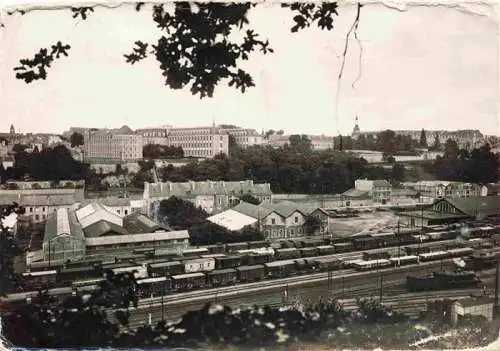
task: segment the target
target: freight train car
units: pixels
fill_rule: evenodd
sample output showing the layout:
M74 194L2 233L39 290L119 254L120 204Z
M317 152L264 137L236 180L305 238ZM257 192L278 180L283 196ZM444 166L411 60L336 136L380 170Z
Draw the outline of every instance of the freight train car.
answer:
M314 260L315 266L319 271L329 271L342 269L343 265L342 261L340 259L333 257L328 257L326 258L318 258Z
M242 265L241 260L242 262L242 257L238 255L234 255L232 256L220 257L215 259L215 265L216 269L236 268Z
M318 249L315 247L304 247L306 248L302 248L298 251L300 251L301 257L311 257L318 256ZM334 249L335 251L335 248Z
M274 255L275 260L283 260L296 259L301 257L299 249L293 248L287 248L285 249L279 249L275 250L275 257Z
M48 271L26 272L22 273L22 284L25 290L29 291L30 290L37 290L42 287L55 287L57 280L57 270L52 270Z
M172 290L171 281L170 279L164 276L160 277L146 278L137 280L138 289L138 293L141 298L145 298L156 297L161 296L166 294Z
M264 264L266 271L266 276L273 279L284 278L290 276L295 270L296 265L295 264L295 260L286 260L282 261L277 261Z
M399 266L411 264L415 264L419 262L419 257L415 255L407 255L405 256L393 257L388 260L390 260L392 265L395 266Z
M203 272L207 272L215 270L215 262L216 262L214 258L199 258L197 259L187 260L183 262L184 268L184 272L187 273Z
M204 288L206 285L206 277L204 273L198 272L196 273L192 273L177 275L171 277L172 283L172 290L180 292Z
M391 266L391 261L387 259L376 259L378 260L363 261L359 261L354 263L353 266L356 270L363 271L375 269L379 269L386 268Z
M178 275L184 273L184 268L181 262L177 261L168 261L164 262L152 263L148 265L148 272L151 277L156 277L167 276Z
M233 268L227 268L229 269L216 270L206 273L207 280L207 284L213 287L219 287L223 286L232 285L236 283L238 278L237 275L237 271Z
M264 280L266 276L265 271L265 266L263 265L254 265L252 266L243 266L236 268L236 269L238 276L238 280L243 283L247 283Z

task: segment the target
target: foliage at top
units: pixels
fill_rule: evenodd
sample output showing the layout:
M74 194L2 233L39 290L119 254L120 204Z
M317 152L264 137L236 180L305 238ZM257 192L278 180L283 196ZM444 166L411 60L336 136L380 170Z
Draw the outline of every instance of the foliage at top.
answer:
M258 4L248 3L200 3L176 2L172 11L167 10L162 4L153 6L152 19L164 34L154 43L147 43L137 40L131 53L124 55L127 63L134 64L152 54L159 63L162 74L165 78L165 85L172 89L182 89L188 86L192 94L201 98L213 96L216 86L223 81L244 93L250 87L256 86L250 73L241 68L240 62L248 60L251 54L257 51L263 54L274 52L268 41L260 38L259 34L249 27L248 14L249 10ZM336 2L319 4L305 3L283 4L282 7L289 8L294 15L294 24L291 28L291 32L296 32L314 25L324 30L332 30L334 25L334 17L338 15ZM51 67L52 62L62 54L66 56L70 46L58 42L51 50L41 49L34 59L20 59L21 66L16 68L16 78L29 83L39 79L47 79L47 68ZM90 12L94 11L93 7L71 8L73 18L87 19ZM136 5L137 12L143 8L144 3L140 2ZM237 40L233 37L244 33L243 40Z

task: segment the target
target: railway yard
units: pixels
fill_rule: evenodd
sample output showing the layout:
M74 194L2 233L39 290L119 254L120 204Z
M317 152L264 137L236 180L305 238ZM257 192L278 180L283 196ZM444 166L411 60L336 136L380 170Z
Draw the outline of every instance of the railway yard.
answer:
M459 227L432 227L425 230L383 233L347 238L308 238L292 241L242 243L201 247L184 251L182 255L168 255L153 249L140 249L127 256L108 260L91 260L76 262L33 263L23 275L27 291L12 293L1 302L4 307L24 302L43 284L50 288L49 293L53 295L69 295L75 292L87 292L97 289L105 271L135 273L141 299L137 308L132 308L130 327L164 318L173 320L190 310L198 309L208 302L240 307L256 304L285 305L315 301L321 298L333 297L341 301L346 308L354 308L356 297L374 297L402 311L415 313L433 299L448 297L459 298L490 291L494 284L493 268L497 252L492 237L500 231L500 225L482 222L469 227L468 238L461 238Z

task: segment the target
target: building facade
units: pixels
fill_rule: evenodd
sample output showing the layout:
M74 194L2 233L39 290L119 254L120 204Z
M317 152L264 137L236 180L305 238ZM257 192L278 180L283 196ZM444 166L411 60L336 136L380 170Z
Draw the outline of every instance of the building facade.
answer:
M145 183L143 198L149 211L149 215L153 217L157 216L157 211L160 201L174 196L184 200L191 201L196 207L200 207L208 213L213 214L224 211L240 201L239 198L243 195L252 195L261 201L272 200L272 192L269 183L256 184L251 180L230 182L222 181L209 181L194 182L194 181L176 183L172 182Z
M46 222L43 245L44 260L48 261L59 260L77 260L85 257L85 239L83 231L78 223L75 213L65 208L61 208L50 214Z
M34 223L40 223L46 220L53 213L62 208L70 210L78 208L79 202L83 201L84 195L84 188L66 189L57 188L59 189L24 189L10 190L0 189L0 205L10 205L15 202L24 207L26 212L20 218L29 220Z
M226 128L222 126L217 127L222 129L221 131L233 136L237 144L243 148L246 148L250 146L261 145L263 142L263 136L254 129L240 128Z
M110 160L118 162L135 161L139 160L143 158L143 150L144 142L141 135L129 134L120 130L116 131L112 130L92 130L84 133L84 160L87 161L98 159Z
M435 181L421 181L412 183L408 182L402 183L402 187L405 189L409 189L417 191L422 201L432 201L436 199L448 197L460 198L461 197L469 197L480 196L484 194L484 186L477 184L460 182L442 181L437 180Z
M391 201L392 185L388 181L384 180L377 180L359 179L355 181L355 188L356 190L368 192L369 195L372 199L374 203L385 204Z

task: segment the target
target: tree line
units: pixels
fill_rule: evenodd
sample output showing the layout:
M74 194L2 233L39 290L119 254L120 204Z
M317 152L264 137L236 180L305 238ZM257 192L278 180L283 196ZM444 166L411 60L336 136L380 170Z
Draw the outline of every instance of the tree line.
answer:
M184 153L183 148L179 146L171 146L155 144L148 144L143 147L143 157L147 159L166 159L170 158L175 159L184 158Z
M359 178L380 179L387 179L395 182L404 180L404 167L398 164L389 169L370 166L366 160L355 155L332 149L321 151L312 150L311 141L305 136L294 135L290 137L290 142L283 147L275 148L268 146L257 145L243 149L236 145L230 148L230 155L219 154L213 158L200 161L194 160L181 167L168 166L157 169L159 174L163 181L168 180L174 182L213 180L238 181L244 179L250 179L256 182L269 182L273 192L278 193L335 194L344 192L354 186L354 181Z
M444 144L444 152L443 156L438 156L433 162L428 162L425 166L429 172L434 173L439 180L448 181L457 181L483 184L500 181L500 161L499 154L494 154L488 144L472 150L460 149L457 143L450 139Z

